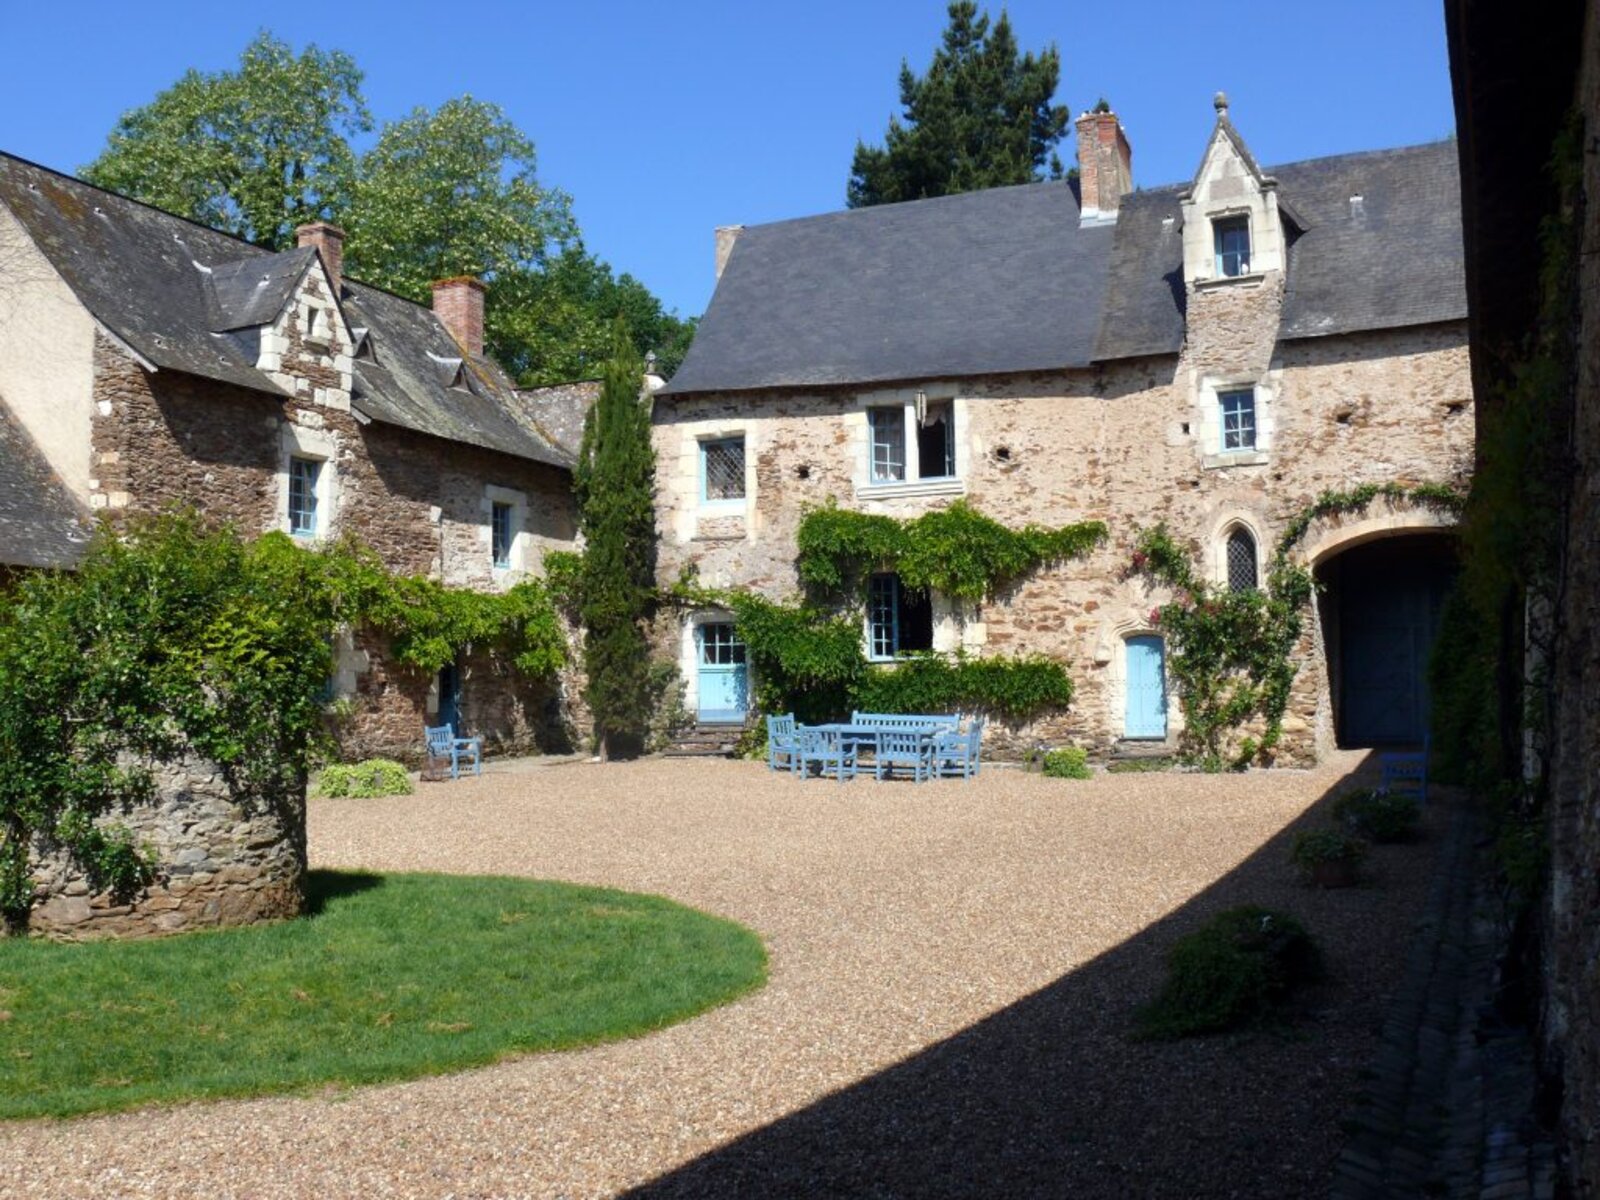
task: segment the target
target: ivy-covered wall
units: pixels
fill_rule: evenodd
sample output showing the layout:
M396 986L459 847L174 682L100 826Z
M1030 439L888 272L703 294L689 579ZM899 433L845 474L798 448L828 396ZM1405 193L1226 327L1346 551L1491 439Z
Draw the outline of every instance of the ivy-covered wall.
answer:
M1105 365L1097 370L968 380L931 380L905 387L810 390L660 398L655 409L660 580L667 587L690 567L706 587L741 587L778 601L803 590L796 564L800 523L806 510L828 504L905 519L963 500L1010 529L1104 521L1110 538L1083 558L1054 563L1011 580L989 598L957 604L935 598L935 647L979 656L1041 655L1064 665L1076 692L1070 708L1009 728L1013 745L1075 742L1104 749L1123 733L1126 695L1124 639L1151 629L1150 612L1169 597L1127 569L1138 531L1160 522L1201 549L1201 570L1220 579L1222 538L1236 522L1252 530L1264 561L1289 521L1325 491L1398 481L1460 483L1471 470L1472 400L1464 326L1458 323L1273 344L1275 322L1259 314L1249 322L1190 332L1212 340L1179 356ZM910 403L918 389L954 403L957 481L875 494L866 480L867 406ZM1215 465L1207 445L1199 374L1229 365L1258 370L1271 389L1272 448L1244 465ZM742 504L708 507L699 503L699 440L727 436L745 437L747 496ZM1279 761L1308 761L1316 755L1319 712L1326 708L1327 681L1314 671L1296 681ZM680 612L660 621L655 652L692 672ZM1169 705L1169 731L1175 738L1183 717L1174 698ZM1313 663L1319 648L1308 632L1299 661Z

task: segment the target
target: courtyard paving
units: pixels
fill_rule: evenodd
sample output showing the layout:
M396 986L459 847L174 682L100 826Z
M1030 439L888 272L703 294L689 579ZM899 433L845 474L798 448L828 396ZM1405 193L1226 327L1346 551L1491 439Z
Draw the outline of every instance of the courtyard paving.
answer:
M730 1006L632 1042L510 1061L464 1074L313 1096L186 1105L106 1117L0 1126L0 1194L24 1196L402 1196L801 1195L1326 1196L1342 1141L1340 1118L1357 1098L1428 882L1444 816L1436 807L1420 845L1376 848L1366 886L1330 893L1301 888L1286 860L1292 832L1361 759L1346 755L1316 771L1220 776L1129 774L1072 783L990 768L972 785L799 782L755 764L696 760L521 765L389 800L314 800L309 816L314 866L531 875L658 893L745 922L765 936L772 960L769 986ZM1166 1045L1129 1041L1131 1011L1155 990L1171 940L1221 908L1250 901L1296 911L1327 949L1332 971L1293 1030Z

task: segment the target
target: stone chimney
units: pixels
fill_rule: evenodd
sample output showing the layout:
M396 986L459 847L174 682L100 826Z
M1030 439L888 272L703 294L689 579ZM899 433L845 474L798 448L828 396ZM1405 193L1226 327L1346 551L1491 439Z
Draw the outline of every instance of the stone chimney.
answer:
M342 261L345 233L341 228L326 222L316 222L296 227L297 245L302 248L313 247L318 250L331 281L335 300L342 295Z
M1084 222L1115 220L1122 197L1132 190L1131 148L1115 112L1098 109L1080 116L1076 122L1081 198L1081 218Z
M432 286L432 305L434 313L456 341L473 357L482 356L484 348L484 306L485 286L478 278L464 276L435 282Z
M719 280L737 239L744 229L743 225L718 226L715 231L715 278Z

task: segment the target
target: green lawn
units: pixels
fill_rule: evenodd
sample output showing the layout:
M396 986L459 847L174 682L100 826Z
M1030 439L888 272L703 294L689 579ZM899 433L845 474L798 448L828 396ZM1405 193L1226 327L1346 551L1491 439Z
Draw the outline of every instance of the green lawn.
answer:
M0 1118L75 1114L164 1101L267 1093L413 1077L487 1063L511 1053L563 1048L631 1036L684 1019L759 986L765 980L766 954L758 935L741 926L655 897L545 882L503 878L312 872L313 916L300 921L149 941L71 945L0 939Z

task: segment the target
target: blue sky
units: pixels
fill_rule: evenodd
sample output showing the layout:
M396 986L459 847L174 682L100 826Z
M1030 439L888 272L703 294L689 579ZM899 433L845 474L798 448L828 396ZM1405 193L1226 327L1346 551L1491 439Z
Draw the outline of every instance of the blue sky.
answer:
M879 140L896 105L901 57L925 67L946 20L943 0L783 3L482 2L478 0L339 2L273 7L208 3L0 0L0 20L12 50L0 79L0 148L69 172L94 158L119 113L145 102L189 68L228 68L262 24L298 48L309 41L350 52L366 73L365 93L379 122L463 93L499 102L539 146L541 178L571 194L589 249L639 278L685 316L702 312L711 292L714 225L770 221L840 208L856 139ZM1341 0L1337 3L1016 0L1007 6L1024 49L1056 42L1063 58L1059 99L1077 113L1105 95L1124 120L1133 149L1135 183L1158 185L1191 176L1211 125L1213 92L1227 90L1235 122L1263 164L1428 141L1449 135L1454 125L1440 0Z

